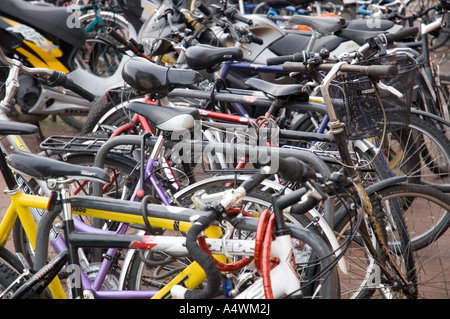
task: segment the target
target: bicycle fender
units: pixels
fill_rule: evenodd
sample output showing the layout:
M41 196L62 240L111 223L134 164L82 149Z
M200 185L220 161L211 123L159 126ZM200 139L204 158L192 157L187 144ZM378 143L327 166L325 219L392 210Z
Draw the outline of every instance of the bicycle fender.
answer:
M407 176L405 175L401 175L403 176L396 176L385 179L375 183L365 189L368 195L370 195L376 192L385 187L405 182L407 181Z

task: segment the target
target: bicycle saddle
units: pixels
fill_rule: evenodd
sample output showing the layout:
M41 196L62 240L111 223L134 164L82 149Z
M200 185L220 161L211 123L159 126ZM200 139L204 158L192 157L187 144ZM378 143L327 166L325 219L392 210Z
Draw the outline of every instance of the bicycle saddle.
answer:
M237 60L242 59L243 53L241 49L236 47L216 47L208 45L202 44L189 47L185 52L185 56L187 65L194 70L211 68L224 61L233 60Z
M15 152L17 153L12 153L6 156L7 164L14 170L24 175L44 180L50 178L56 178L61 177L69 179L88 180L104 183L110 182L110 176L103 170L97 167L89 167L71 164L53 159L25 152Z
M38 132L38 127L34 125L25 123L13 122L5 120L0 120L0 135L24 135L33 134Z
M86 40L86 35L84 30L81 26L72 28L68 27L68 23L72 18L76 20L76 16L72 16L72 12L68 11L66 7L61 7L37 5L21 0L2 0L1 2L0 13L14 19L22 22L26 25L31 25L37 29L54 36L59 39L76 47L80 47L83 46Z
M349 21L346 25L345 30L371 31L386 31L393 27L395 24L394 22L389 20L383 19L378 19L377 18L376 23L370 23L370 20L364 19L361 19L357 20L353 20Z
M383 33L383 31L374 31L358 30L346 29L342 29L334 34L338 36L355 42L360 45L362 45L366 43L367 39L377 36L381 33Z
M280 97L287 96L300 93L302 89L302 86L295 84L283 85L285 84L276 84L269 82L256 78L250 78L244 83L251 87L262 91L266 93L275 97Z
M195 84L203 81L203 77L198 72L187 69L179 69L168 67L160 66L145 59L140 57L133 57L126 62L122 70L123 80L135 89L145 93L154 93L167 94L172 88Z
M345 19L336 17L321 17L315 16L293 15L289 20L289 24L301 25L305 25L309 27L314 31L322 35L330 34L339 30L345 27L345 23L346 23Z
M164 131L172 131L189 130L194 127L195 120L200 120L200 114L197 108L179 107L157 106L139 102L133 102L127 105L127 109L145 117L149 122L152 127L152 129L157 128Z

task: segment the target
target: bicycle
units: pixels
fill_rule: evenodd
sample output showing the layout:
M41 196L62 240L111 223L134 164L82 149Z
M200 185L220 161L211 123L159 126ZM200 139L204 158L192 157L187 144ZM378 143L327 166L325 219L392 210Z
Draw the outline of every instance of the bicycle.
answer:
M108 215L108 211L104 211L105 207L112 208L108 218L111 217L117 220L122 220L128 222L136 222L143 225L141 209L142 204L96 197L90 197L78 196L71 199L72 210L71 211L67 202L61 206L66 206L65 219L69 219L72 213L79 213L96 217L103 217ZM66 164L57 163L50 159L46 158L33 156L32 154L23 154L17 153L10 156L9 164L28 174L35 175L40 175L35 177L44 177L71 174L82 174L78 177L84 180L87 176L98 181L105 181L110 178L105 172L97 168L84 168L84 173L79 173L80 167ZM121 248L132 248L147 249L154 246L154 242L151 242L152 237L128 235L92 234L87 234L86 238L81 234L76 233L69 236L69 242L73 242L78 247L85 245L89 247L110 247L112 239L114 246ZM149 221L153 227L174 228L174 222L166 219L174 218L180 222L176 224L180 230L188 231L188 238L189 238L191 226L188 220L195 214L203 213L197 210L190 210L181 208L177 210L165 208L164 206L145 203L149 216ZM124 291L110 292L96 291L92 290L90 295L87 291L87 295L93 296L94 292L96 297L109 297L113 296L117 298L121 296L147 297L158 296L153 292L122 292ZM16 291L16 297L23 296L27 290L42 280L46 281L48 278L42 279L42 275L49 269L45 266L42 271L37 272L26 285ZM65 261L60 260L67 258L76 259L75 249L71 256L66 251L51 261L51 265L56 264L61 268ZM56 197L52 199L35 196L25 196L29 199L33 198L42 205L55 204ZM55 185L65 189L66 185L69 181L66 177L62 179L49 179ZM260 183L262 179L266 178L268 174L260 174L261 176L255 180L251 179L247 186L255 187ZM42 233L39 238L47 238L46 226L39 227ZM44 164L48 173L41 172L37 174L36 168L40 166L42 170ZM187 268L199 270L198 265L194 263ZM81 296L80 291L74 288L73 291L74 296ZM51 219L54 214L56 214L51 212L47 215L51 225ZM159 295L164 295L171 286L163 291L158 291ZM212 216L207 214L202 217L215 218L216 213ZM56 165L49 170L48 166L51 162ZM65 191L61 191L63 198L69 194ZM181 251L186 250L183 247L183 241L180 241ZM197 284L203 280L200 271L200 279L197 279ZM185 279L186 270L182 274L183 282ZM54 277L58 272L54 272L48 276ZM256 224L250 222L250 229ZM66 226L65 229L70 231L70 226ZM3 296L9 292L9 290L3 292ZM8 176L7 170L4 170L5 175ZM317 244L312 243L313 247L317 247ZM47 248L46 243L41 248ZM27 218L24 214L20 218ZM6 267L3 263L2 270ZM245 219L239 222L245 223ZM309 239L304 238L306 243ZM14 186L14 180L10 180L13 184ZM17 198L19 204L21 199ZM196 277L192 272L190 275ZM208 284L214 282L209 280ZM331 291L329 293L334 294L336 293ZM241 185L242 189L247 189ZM320 262L325 262L322 258ZM175 279L175 284L179 281ZM232 249L228 252L233 253ZM327 255L320 254L322 257ZM14 261L9 263L13 265Z

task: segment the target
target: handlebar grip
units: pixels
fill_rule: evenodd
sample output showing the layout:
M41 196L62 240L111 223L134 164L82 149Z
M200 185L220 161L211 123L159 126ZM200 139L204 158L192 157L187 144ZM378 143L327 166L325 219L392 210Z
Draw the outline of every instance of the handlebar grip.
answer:
M61 86L67 89L72 91L90 102L92 102L95 100L96 96L83 88L71 80L72 79L67 78L66 74L62 72L54 71L52 75L48 78L48 85L53 86Z
M398 32L394 33L390 33L386 34L386 38L388 43L392 43L399 40L412 36L414 36L418 33L419 29L416 27L413 27L409 28L403 29Z
M375 65L367 66L342 64L339 70L343 72L357 72L371 76L376 77L388 77L392 78L398 75L398 70L397 66L393 65ZM308 72L307 66L301 63L297 62L285 62L282 67L284 72ZM335 64L321 64L317 66L316 65L315 70L329 71Z
M95 100L96 96L90 92L78 85L70 79L67 79L63 87L70 90L75 93L87 100L87 101L92 102Z
M282 67L284 72L305 72L307 71L307 67L304 64L297 62L288 61L288 62L283 63Z
M368 75L369 76L383 78L392 78L398 75L398 67L395 65L372 65L368 66L358 65L345 65L345 64L340 67L340 71L345 72L356 72Z
M265 41L261 38L257 36L253 35L252 34L251 41L257 44L262 45L264 42Z
M240 12L236 11L232 14L232 18L236 20L244 23L249 25L253 25L253 20L241 14Z
M286 180L294 182L302 182L306 181L310 179L314 179L317 177L315 172L313 168L309 165L298 159L291 157L286 158L279 158L279 166L278 173L280 177Z
M363 72L370 76L377 77L385 77L392 78L398 75L398 67L395 65L373 65L371 66L367 66L366 72Z
M204 17L210 18L213 14L212 10L209 9L201 0L197 0L196 2L195 0L194 6L206 16Z
M286 62L303 62L303 54L301 53L296 53L292 55L288 55L273 57L267 59L266 62L267 65L275 65L282 64Z
M116 40L117 41L123 45L127 45L128 43L128 41L123 37L115 30L111 27L108 27L106 31L106 33Z

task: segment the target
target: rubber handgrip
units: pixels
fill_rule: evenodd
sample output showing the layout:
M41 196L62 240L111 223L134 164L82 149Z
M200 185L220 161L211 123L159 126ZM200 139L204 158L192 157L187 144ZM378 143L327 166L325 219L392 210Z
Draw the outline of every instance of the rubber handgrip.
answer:
M81 87L75 83L70 79L67 79L63 86L64 88L68 89L77 94L85 99L90 102L92 102L95 100L96 96L90 92Z
M72 91L77 94L84 98L90 102L92 102L95 100L96 96L78 85L68 78L66 74L62 72L58 71L53 71L52 75L48 78L48 82L47 82L49 86L53 86L55 87L60 86Z
M128 41L120 35L117 31L110 27L108 27L106 31L110 36L123 45L127 45L128 43Z
M317 205L319 201L316 198L312 197L308 197L306 201L295 204L291 206L290 213L293 214L300 215L304 214L308 212L312 209Z
M212 12L202 1L198 0L196 2L195 0L194 6L200 10L206 17L210 17L212 16Z
M286 180L294 182L303 182L307 180L316 178L316 174L314 170L307 164L300 160L292 157L286 158L279 158L278 161L279 166L278 173L280 177Z
M266 61L266 64L269 65L277 65L282 64L286 62L303 62L303 54L300 53L296 53L292 55L286 55L268 58Z
M264 42L265 41L261 38L253 35L251 38L251 41L257 44L262 45Z
M403 29L398 32L394 33L390 33L386 34L386 38L388 43L392 43L406 38L409 37L417 35L417 34L419 30L417 27L413 27L409 28Z
M307 71L307 69L305 65L301 63L297 62L285 62L282 67L284 72L303 72Z
M252 19L249 18L236 11L233 15L232 18L236 20L244 23L250 25L254 24L253 23Z
M393 65L373 65L367 67L367 75L375 77L387 77L392 78L398 75L398 70L397 66Z

